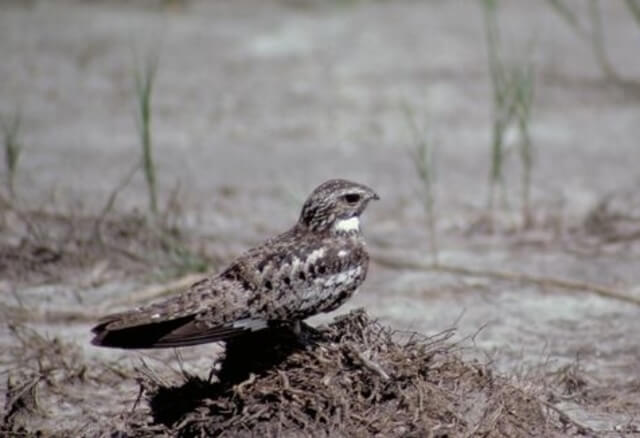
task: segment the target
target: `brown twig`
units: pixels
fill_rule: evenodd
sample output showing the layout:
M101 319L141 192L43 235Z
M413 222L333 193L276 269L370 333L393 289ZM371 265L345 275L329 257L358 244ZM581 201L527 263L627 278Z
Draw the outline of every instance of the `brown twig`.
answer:
M255 373L250 373L249 377L244 381L236 385L234 385L233 389L234 393L242 394L245 388L255 383L257 376Z
M469 276L491 278L500 280L532 283L546 287L554 287L581 292L590 292L600 296L630 303L640 306L640 298L631 296L611 287L591 283L553 277L532 275L526 273L477 269L443 264L434 264L422 261L394 255L372 252L372 260L381 265L397 269L407 269L440 272Z
M362 364L366 368L380 376L383 380L387 381L390 379L389 375L385 372L379 364L373 361L368 358L353 345L349 345L349 349L357 358Z
M140 161L135 162L133 167L124 175L122 179L114 188L110 194L105 205L96 219L94 225L94 237L101 239L101 233L100 235L101 226L108 213L111 211L119 194L131 181L136 172L141 168L141 159Z
M571 424L576 427L579 433L584 434L594 434L595 431L591 428L583 424L572 418L565 412L551 403L541 399L538 399L539 402L549 409L550 409L557 413L562 421Z

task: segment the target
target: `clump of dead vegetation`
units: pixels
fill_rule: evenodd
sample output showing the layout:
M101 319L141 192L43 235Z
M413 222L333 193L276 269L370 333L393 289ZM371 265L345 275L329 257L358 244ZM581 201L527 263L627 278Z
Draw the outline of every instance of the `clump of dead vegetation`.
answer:
M548 410L548 406L533 394L498 377L481 364L464 362L449 339L452 333L448 331L433 337L397 333L369 319L363 311L356 311L337 320L324 329L311 335L313 341L304 345L282 338L288 336L285 331L267 332L258 338L240 339L230 344L215 382L188 375L181 386L166 386L150 375L142 383L153 417L130 417L126 436L404 436L438 437L453 436L565 436L578 430L569 422L563 430Z
M82 351L76 344L63 341L59 338L46 336L27 326L10 324L8 328L8 336L13 342L3 347L0 353L0 394L5 393L2 397L3 408L0 412L0 437L61 436L96 436L114 423L99 412L111 401L106 399L103 388L111 388L118 392L130 376L116 364L99 363L86 361Z
M154 267L167 276L181 275L186 272L200 272L205 270L211 262L193 236L188 236L177 228L160 232L148 224L144 216L134 213L114 218L107 218L84 215L68 215L42 211L29 211L11 210L5 215L6 221L0 224L0 275L7 280L32 283L60 281L61 277L72 278L98 266L115 270L125 270L132 273L143 273ZM179 244L180 240L188 243Z
M584 221L583 231L601 244L630 243L640 239L640 196L636 188L609 194L603 198L587 216Z
M36 332L23 327L10 325L9 329L18 344L6 375L6 388L4 416L0 432L13 434L17 436L28 436L29 431L25 427L36 419L47 415L46 409L42 406L39 395L44 386L59 394L64 394L63 387L72 381L85 381L87 369L76 349L68 348L67 344L63 343L58 339L47 339Z
M483 364L462 361L459 345L451 342L452 330L430 337L404 332L395 332L368 318L361 309L339 318L319 331L305 326L302 336L295 335L285 326L229 342L223 360L207 380L181 371L185 381L177 385L168 383L144 363L133 371L116 360L108 363L86 358L77 345L50 338L24 326L9 326L14 344L0 356L0 363L7 366L0 374L6 384L4 407L0 420L0 435L17 436L143 437L170 436L189 437L212 436L339 436L468 437L593 436L593 431L572 419L547 399L545 385L519 384L496 375ZM570 394L592 392L592 385L579 376L566 381L563 371L562 382L553 383Z

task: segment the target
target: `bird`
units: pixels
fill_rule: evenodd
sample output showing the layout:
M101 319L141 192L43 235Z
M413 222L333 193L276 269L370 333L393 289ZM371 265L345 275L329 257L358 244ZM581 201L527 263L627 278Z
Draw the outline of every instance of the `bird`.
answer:
M342 179L331 179L316 187L304 202L298 221L292 228L243 253L218 274L210 275L177 294L160 302L103 317L92 330L92 345L126 349L171 348L225 341L281 324L299 328L305 318L337 309L354 294L364 281L368 272L369 257L360 226L360 217L370 201L380 199L376 192L365 185Z

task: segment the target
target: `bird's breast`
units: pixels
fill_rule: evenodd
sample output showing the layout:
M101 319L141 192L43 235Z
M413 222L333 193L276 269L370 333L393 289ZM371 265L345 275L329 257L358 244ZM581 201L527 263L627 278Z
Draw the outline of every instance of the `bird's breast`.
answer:
M303 319L312 315L333 310L349 299L365 279L368 265L368 258L363 246L349 242L345 245L327 245L309 252L308 257L292 260L290 280L279 292L282 302L287 302L288 319Z
M350 297L365 279L369 259L363 242L356 236L332 236L322 237L308 236L307 239L296 239L295 245L287 243L286 247L265 257L256 258L253 264L256 272L257 288L248 294L247 306L268 319L283 320L303 319L318 313L325 312L335 309Z

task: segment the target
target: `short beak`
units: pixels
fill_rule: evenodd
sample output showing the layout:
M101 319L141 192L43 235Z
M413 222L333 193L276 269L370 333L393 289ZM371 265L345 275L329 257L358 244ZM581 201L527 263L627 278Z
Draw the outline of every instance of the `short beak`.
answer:
M380 198L378 194L374 192L373 191L370 197L370 199L375 200L380 200Z

